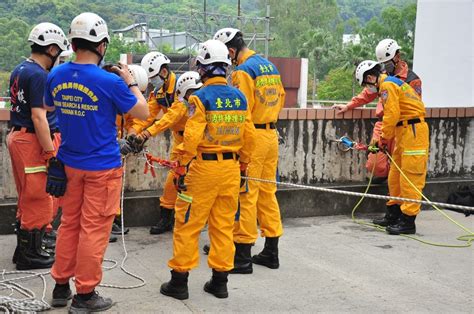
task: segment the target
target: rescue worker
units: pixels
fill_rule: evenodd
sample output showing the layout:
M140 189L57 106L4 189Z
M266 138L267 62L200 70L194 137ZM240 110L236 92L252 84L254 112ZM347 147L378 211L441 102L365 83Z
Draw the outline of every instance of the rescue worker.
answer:
M126 113L117 115L116 121L118 136L119 145L122 156L124 156L135 151L133 149L125 139L125 133L132 127L133 123L133 117L128 113ZM138 87L141 93L145 92L148 85L148 80L146 71L139 65L134 64L128 65L128 69L133 78L138 85ZM121 210L119 206L115 219L112 226L111 236L110 234L109 242L116 242L117 240L116 235L122 235L121 218ZM130 228L125 228L123 231L124 234L128 234Z
M382 132L378 142L378 147L384 149L390 140L395 140L395 145L392 156L395 162L411 182L421 191L425 184L429 144L429 130L425 118L425 108L418 93L409 84L394 76L388 76L382 73L382 68L380 64L374 61L366 60L359 64L355 74L357 82L367 88L376 89L382 101L384 112L381 128ZM416 233L415 219L420 210L421 205L416 203L394 201L390 200L387 204L389 209L383 220L387 221L386 231L391 234L412 234ZM401 175L396 166L391 166L388 181L390 196L417 199L423 197Z
M57 239L56 260L50 273L56 283L53 293L52 306L66 306L72 294L69 285L70 278L75 278L76 293L72 301L70 312L90 312L106 310L113 304L111 299L100 296L95 290L102 277L102 264L113 220L119 207L122 178L121 158L117 138L116 117L118 113L128 113L138 118L145 119L148 115L146 101L134 81L126 65L122 64L116 71L120 76L106 72L98 66L104 57L110 39L106 22L99 16L93 13L82 13L74 18L70 27L68 37L76 54L75 62L68 62L56 68L48 77L45 90L45 102L53 111L55 107L63 140L58 152L57 158L50 158L48 166L48 176L46 188L49 193L56 196L62 196L62 216Z
M215 34L214 38L226 44L233 62L237 66L232 74L232 84L243 92L247 99L249 109L256 131L256 140L259 144L252 153L251 162L248 169L248 176L263 179L274 181L277 173L278 155L278 135L276 129L276 124L279 114L285 103L285 93L279 72L274 64L247 48L240 30L232 28L225 28L220 30ZM240 197L240 209L236 219L234 234L234 239L236 250L233 273L241 273L248 274L253 272L252 263L266 266L272 269L279 268L278 247L278 241L283 232L279 207L276 197L276 185L271 183L264 183L248 180L248 193L242 193ZM257 219L261 230L261 234L265 239L265 245L262 252L251 257L251 248L258 238Z
M189 71L182 74L179 78L176 85L176 93L179 98L174 101L172 105L161 118L145 129L140 133L140 137L145 141L149 138L155 136L169 128L172 130L173 140L171 148L170 161L177 161L177 146L183 142L183 138L185 126L188 119L188 112L189 106L188 99L190 95L202 86L198 72ZM173 183L174 173L170 170L168 173L163 191L163 195L160 198L161 212L161 216L157 226L153 226L150 230L150 234L159 234L169 230L173 225L174 215L172 215L177 196L177 191Z
M148 103L150 115L145 121L135 120L130 132L129 140L137 149L141 149L147 138L147 133L142 131L147 128L152 126L155 122L157 117L160 112L166 113L173 103L175 99L176 83L176 74L169 69L170 60L167 56L159 52L150 52L144 56L141 62L141 66L147 71L149 81L154 88L148 99ZM163 195L160 199L160 219L156 226L150 227L150 234L160 234L172 230L173 226L173 216L175 197L169 186L165 186ZM135 134L141 134L137 139ZM172 194L167 195L167 192Z
M391 76L395 76L411 85L421 98L422 92L422 84L420 78L409 68L407 63L401 59L400 49L402 49L395 40L386 38L380 41L376 47L375 52L378 62L383 63L386 73ZM387 156L383 153L379 152L380 153L368 155L368 160L365 168L370 172L375 167L374 172L375 182L382 182L387 178L390 167ZM336 114L342 114L347 111L351 110L369 103L377 99L378 93L373 89L364 88L360 94L356 96L346 105L335 105ZM373 131L372 140L378 140L380 136L383 113L383 107L380 98L376 108L376 114L379 120L375 124ZM388 151L392 153L394 144L391 142L388 143ZM377 219L374 223L386 225L386 222Z
M50 23L40 23L33 28L29 35L28 40L31 46L31 55L14 69L10 78L11 114L10 125L11 129L7 138L7 144L11 159L14 178L18 195L17 212L17 246L12 260L18 270L24 270L51 267L54 262L54 254L50 254L44 250L42 244L46 228L53 221L53 211L55 202L51 196L45 192L44 187L46 183L46 167L48 159L55 156L60 139L56 115L47 112L43 105L44 88L48 73L51 69L62 52L68 49L69 43L64 33L57 25ZM53 247L53 240L50 247Z
M207 262L212 271L212 278L204 286L205 291L219 298L228 298L227 281L228 273L233 267L234 248L232 231L234 220L237 210L241 176L239 172L244 171L250 160L250 153L253 149L255 130L250 118L245 97L238 89L227 86L226 73L228 67L231 63L227 49L223 43L215 40L210 40L202 44L196 59L197 69L205 85L189 97L188 121L185 129L183 143L178 146L178 158L179 166L175 170L175 183L179 192L175 207L175 222L173 238L173 258L167 263L171 270L171 280L161 286L160 293L180 300L189 298L187 284L189 271L198 266L199 258L198 243L200 232L208 221L211 248Z

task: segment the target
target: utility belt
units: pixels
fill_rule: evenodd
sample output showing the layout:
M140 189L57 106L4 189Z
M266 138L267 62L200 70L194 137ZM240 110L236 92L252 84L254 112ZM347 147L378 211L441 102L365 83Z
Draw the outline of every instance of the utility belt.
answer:
M222 153L198 153L198 159L204 160L207 161L229 160L234 160L238 161L240 157L237 153L231 152L224 152Z
M271 123L259 124L254 124L255 128L258 129L274 129L276 128L276 124L273 122L269 122Z
M420 123L425 121L426 120L422 117L418 118L417 118L405 120L399 121L396 125L397 127L402 126L412 125Z
M11 132L18 131L25 133L30 133L35 134L35 129L33 128L24 127L20 126L14 126L11 128ZM59 129L55 128L56 129L50 129L50 133L52 137L55 133L59 133Z

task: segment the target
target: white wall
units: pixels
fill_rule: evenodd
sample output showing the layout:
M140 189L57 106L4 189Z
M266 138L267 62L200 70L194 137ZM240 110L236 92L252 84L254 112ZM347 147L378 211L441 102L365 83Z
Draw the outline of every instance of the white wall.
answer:
M416 24L414 55L414 71L421 77L423 85L423 101L427 107L474 107L474 102L473 92L474 88L473 74L474 70L473 54L474 34L473 28L474 0L418 0Z
M307 108L307 100L308 78L308 65L309 63L307 58L302 58L301 61L300 83L300 87L298 91L297 100L300 109L301 108Z

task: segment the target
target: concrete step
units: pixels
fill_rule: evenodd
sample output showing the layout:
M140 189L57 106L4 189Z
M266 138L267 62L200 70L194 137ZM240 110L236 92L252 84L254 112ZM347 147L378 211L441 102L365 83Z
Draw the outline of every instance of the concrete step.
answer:
M317 191L305 188L299 189L280 188L277 193L278 200L283 218L307 217L341 215L349 215L359 198L355 197ZM150 226L156 223L159 217L159 196L162 191L143 191L126 193L124 201L124 218L127 226ZM440 202L445 202L449 194L462 185L474 185L474 178L450 178L448 179L434 179L427 182L424 192L429 199ZM5 200L0 203L0 234L13 233L13 224L15 220L16 206L16 200ZM383 212L385 208L385 201L367 198L363 202L357 212L361 213L372 213ZM367 184L357 184L349 183L345 185L317 185L322 187L359 192L364 192ZM388 191L386 184L375 184L370 188L369 193L382 195L386 195ZM427 210L427 205L422 207Z

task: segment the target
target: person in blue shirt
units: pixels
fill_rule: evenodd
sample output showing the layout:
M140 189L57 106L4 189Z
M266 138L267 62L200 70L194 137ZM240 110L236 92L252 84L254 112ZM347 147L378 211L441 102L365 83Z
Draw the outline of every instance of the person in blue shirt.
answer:
M58 233L56 248L56 261L52 269L51 274L56 283L53 293L52 306L66 306L72 294L69 285L70 278L75 277L76 292L71 305L71 312L103 311L113 306L112 299L99 296L95 289L102 279L102 264L114 218L119 207L122 179L121 156L117 138L116 115L128 113L140 119L146 119L149 113L145 100L126 65L113 68L116 74L107 72L99 67L110 39L106 22L99 16L93 13L81 13L72 21L68 37L76 54L76 60L61 65L54 69L48 77L45 90L45 104L55 109L62 134L62 142L56 158L51 159L49 163L47 189L51 194L58 196L64 195L62 199L62 218Z
M18 195L17 218L17 246L12 260L16 265L17 269L22 270L51 267L54 262L54 255L44 249L42 244L46 228L52 222L55 201L44 189L47 177L46 172L47 160L57 154L55 145L61 140L57 129L57 121L55 113L49 113L44 109L43 94L48 72L52 68L61 52L68 49L69 43L63 31L53 23L40 23L34 27L30 34L28 40L31 45L31 56L16 67L12 73L10 79L11 112L10 117L10 132L7 138L8 149L11 157L12 168Z

